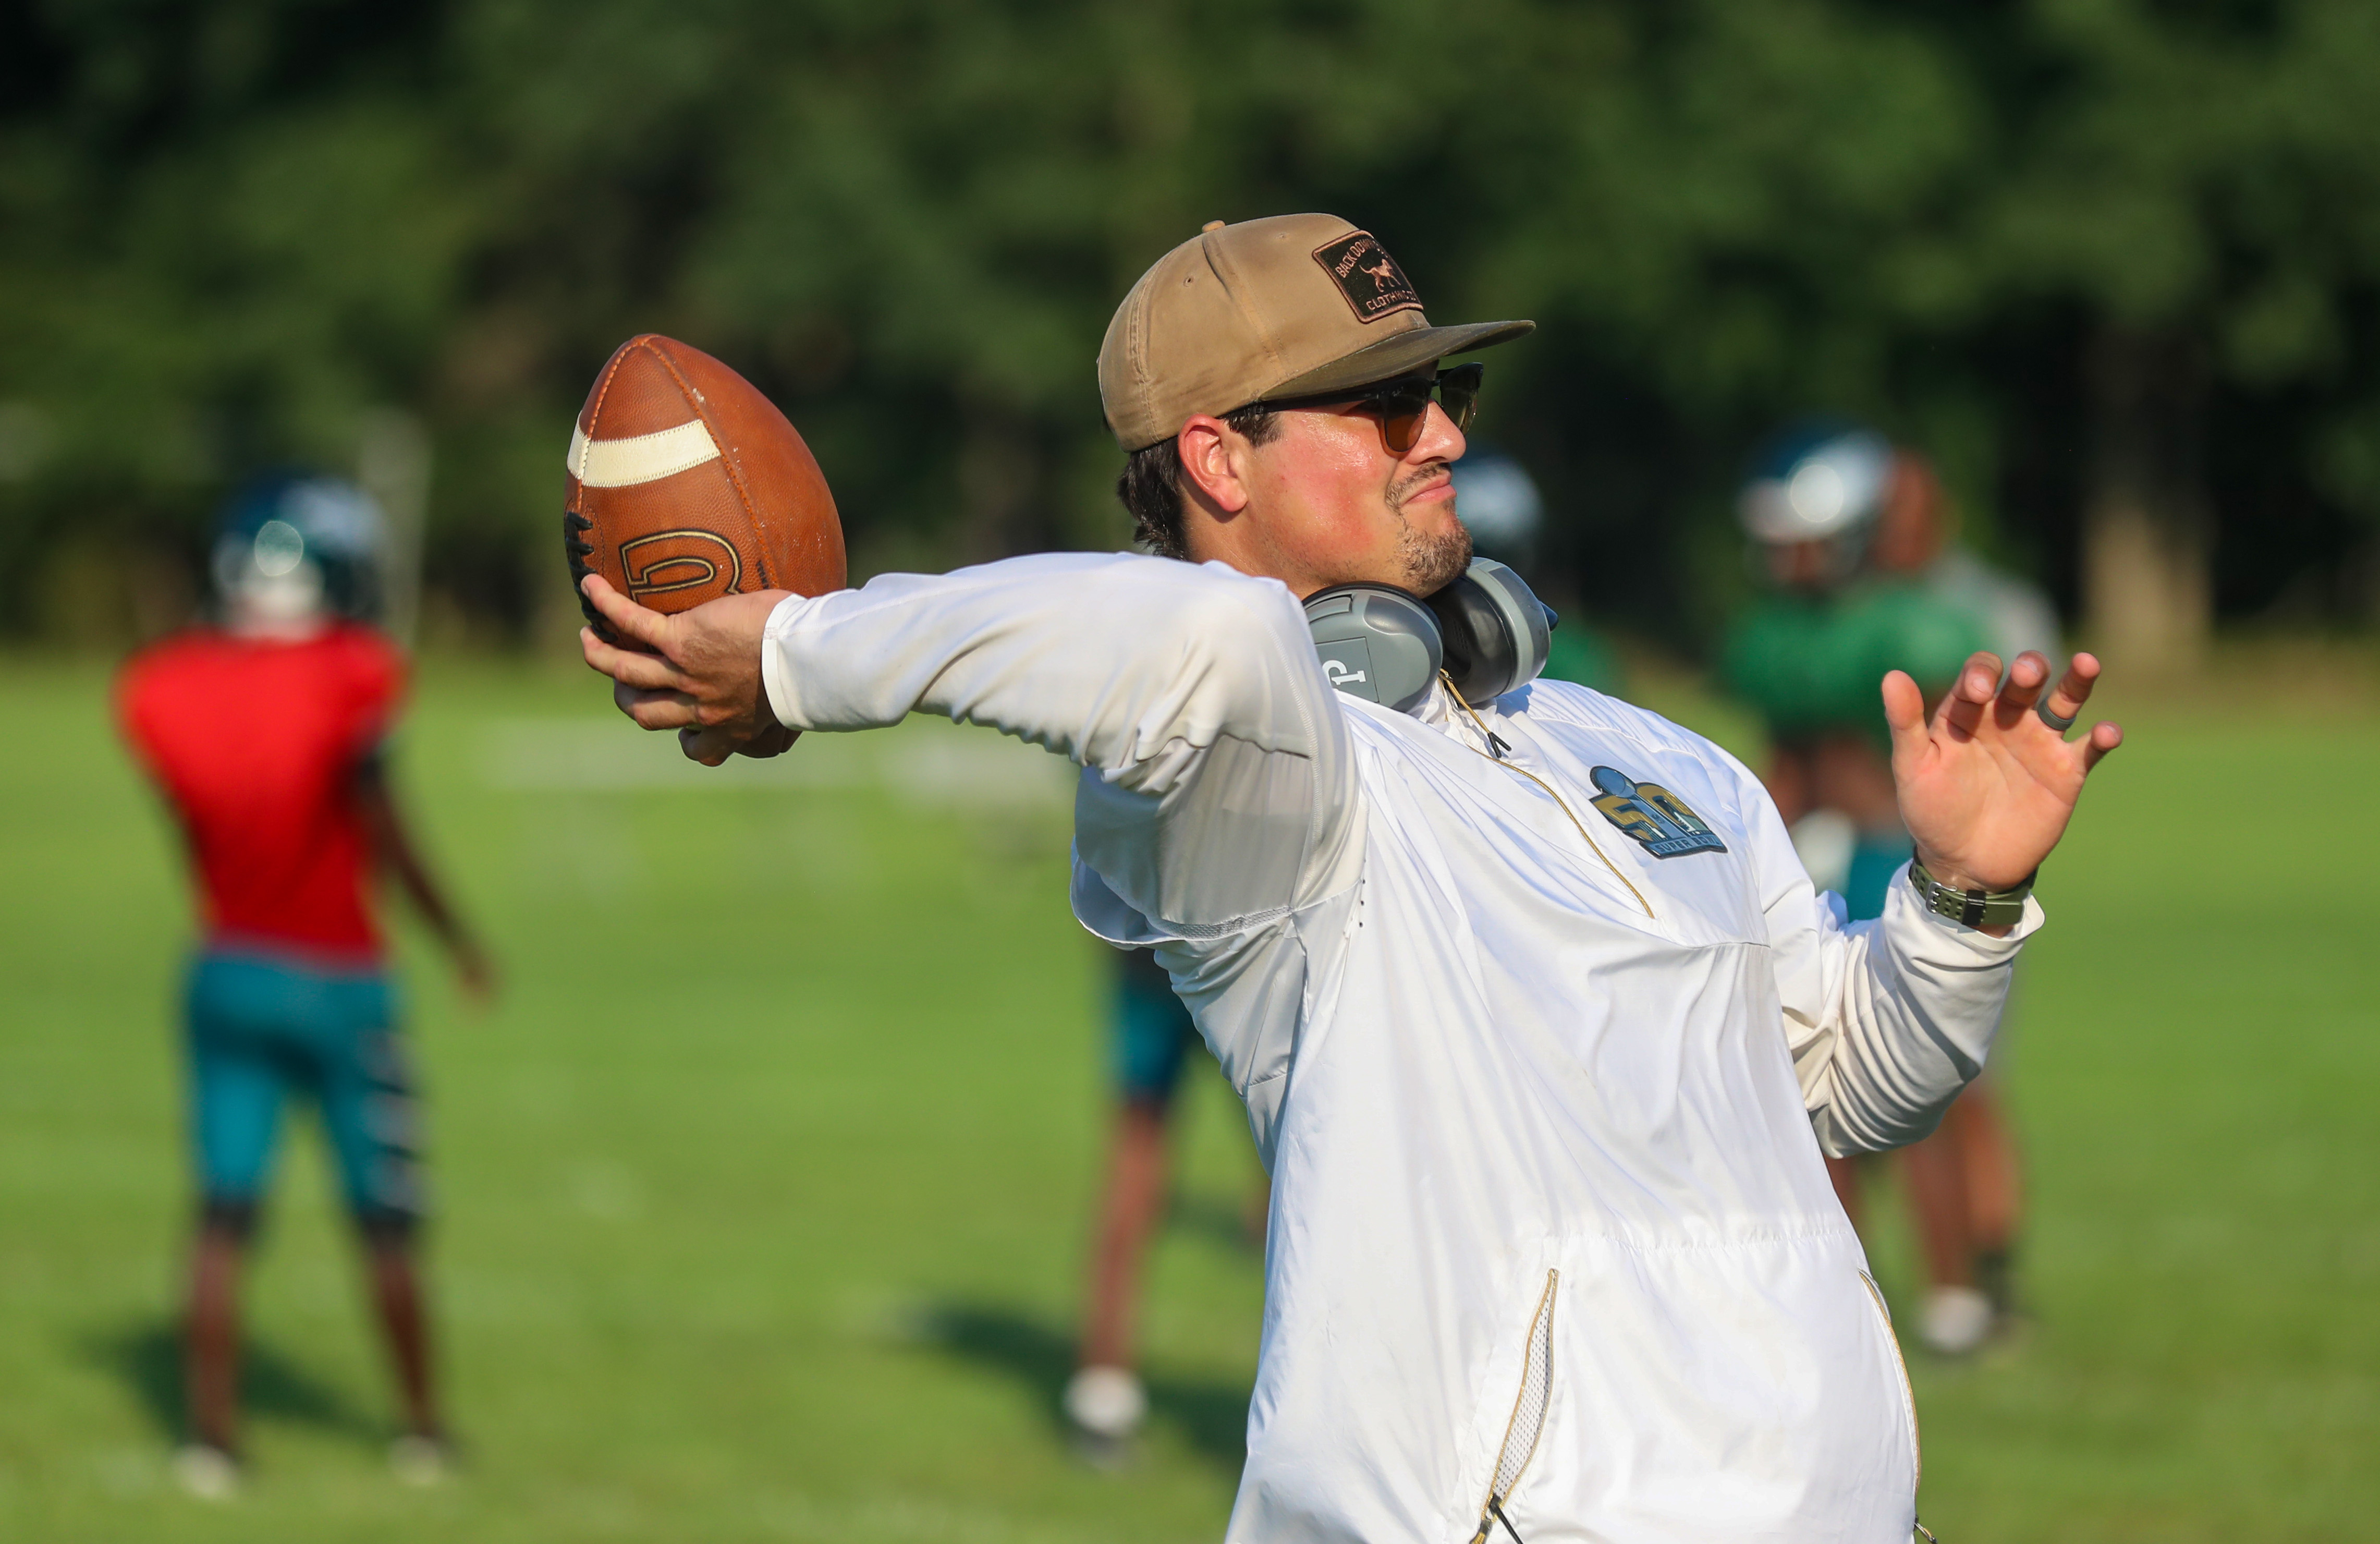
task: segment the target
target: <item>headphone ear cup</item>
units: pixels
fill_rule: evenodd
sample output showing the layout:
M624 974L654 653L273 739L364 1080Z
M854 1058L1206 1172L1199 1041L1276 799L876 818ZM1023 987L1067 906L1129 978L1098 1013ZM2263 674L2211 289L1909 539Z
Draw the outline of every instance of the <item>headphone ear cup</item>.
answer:
M1483 702L1502 696L1537 678L1546 665L1549 646L1549 614L1514 570L1491 559L1475 558L1466 573L1429 598L1427 603L1439 621L1443 638L1444 666L1456 689L1467 701Z
M1427 605L1406 591L1378 584L1356 583L1328 588L1308 598L1305 605L1311 635L1327 676L1337 689L1404 711L1410 711L1426 698L1439 671L1443 658L1439 623Z

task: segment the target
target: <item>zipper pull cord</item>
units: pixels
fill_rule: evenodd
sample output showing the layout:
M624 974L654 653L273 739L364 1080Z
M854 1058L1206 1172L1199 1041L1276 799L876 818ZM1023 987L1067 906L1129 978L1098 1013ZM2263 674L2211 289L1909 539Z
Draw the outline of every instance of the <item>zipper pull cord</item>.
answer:
M1525 1544L1500 1505L1501 1498L1492 1495L1488 1500L1478 1530L1468 1544L1488 1544L1496 1524L1500 1523L1515 1544Z
M1649 919L1656 915L1641 891L1615 866L1559 792L1543 779L1502 757L1470 747L1477 754L1535 784L1548 795L1566 815L1594 855L1635 900ZM1439 679L1490 745L1509 752L1511 746L1490 732L1443 669Z

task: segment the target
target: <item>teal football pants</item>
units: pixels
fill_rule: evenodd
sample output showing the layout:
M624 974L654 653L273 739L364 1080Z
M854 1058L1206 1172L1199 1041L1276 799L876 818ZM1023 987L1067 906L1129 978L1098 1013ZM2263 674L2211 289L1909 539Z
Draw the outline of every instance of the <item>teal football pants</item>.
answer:
M395 1027L395 991L383 972L325 972L263 953L212 951L198 955L189 973L187 1002L192 1133L202 1196L211 1211L236 1217L250 1214L268 1188L285 1101L294 1094L320 1112L349 1208L366 1224L408 1223L423 1210L413 1084Z

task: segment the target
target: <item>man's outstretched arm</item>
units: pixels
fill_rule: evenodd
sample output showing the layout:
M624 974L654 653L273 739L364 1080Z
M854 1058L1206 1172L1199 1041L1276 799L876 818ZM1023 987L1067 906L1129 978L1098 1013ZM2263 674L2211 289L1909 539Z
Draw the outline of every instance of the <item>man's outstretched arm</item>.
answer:
M2042 921L2038 903L2026 899L2022 921L1969 927L1934 914L1904 876L1895 879L1881 918L1846 928L1825 911L1802 873L1772 808L1760 832L1760 869L1789 1043L1822 1147L1835 1155L1901 1145L1927 1135L1957 1092L1981 1070L1997 1031L2017 947ZM1978 653L1930 719L1908 676L1894 672L1883 686L1901 810L1920 860L1937 881L1958 890L2009 891L2027 882L2063 834L2089 771L2122 740L2117 725L2101 723L2072 743L2050 721L2071 723L2087 701L2099 672L2095 659L2081 654L2053 690L2046 658L2027 652L2000 682L2000 661Z
M1053 554L1000 562L941 576L892 575L827 596L736 595L669 617L638 607L593 577L586 590L616 633L639 646L629 650L581 635L589 664L613 678L621 708L645 728L680 730L688 755L710 764L785 732L882 727L921 710L998 729L1070 758L1097 773L1101 793L1081 854L1120 896L1148 916L1202 923L1298 905L1300 892L1342 846L1353 777L1342 718L1316 661L1296 602L1279 585L1215 568L1123 555Z
M1888 892L1884 914L1875 920L1841 927L1811 898L1812 921L1794 930L1772 918L1789 1048L1821 1149L1834 1158L1908 1145L1930 1134L1959 1092L1981 1072L1995 1041L2017 953L2043 918L2037 904L2028 902L2025 920L1996 937L1928 913L1902 877Z

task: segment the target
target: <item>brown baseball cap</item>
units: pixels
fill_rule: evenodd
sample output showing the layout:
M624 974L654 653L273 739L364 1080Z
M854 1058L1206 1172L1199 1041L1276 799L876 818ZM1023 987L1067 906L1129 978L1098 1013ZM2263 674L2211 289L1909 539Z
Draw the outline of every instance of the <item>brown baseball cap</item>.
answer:
M1222 414L1250 403L1327 393L1404 376L1437 359L1512 340L1535 329L1528 320L1432 327L1409 278L1371 235L1335 216L1310 213L1208 225L1198 236L1168 252L1138 280L1114 314L1098 359L1099 384L1108 424L1127 453L1170 438L1195 414Z

